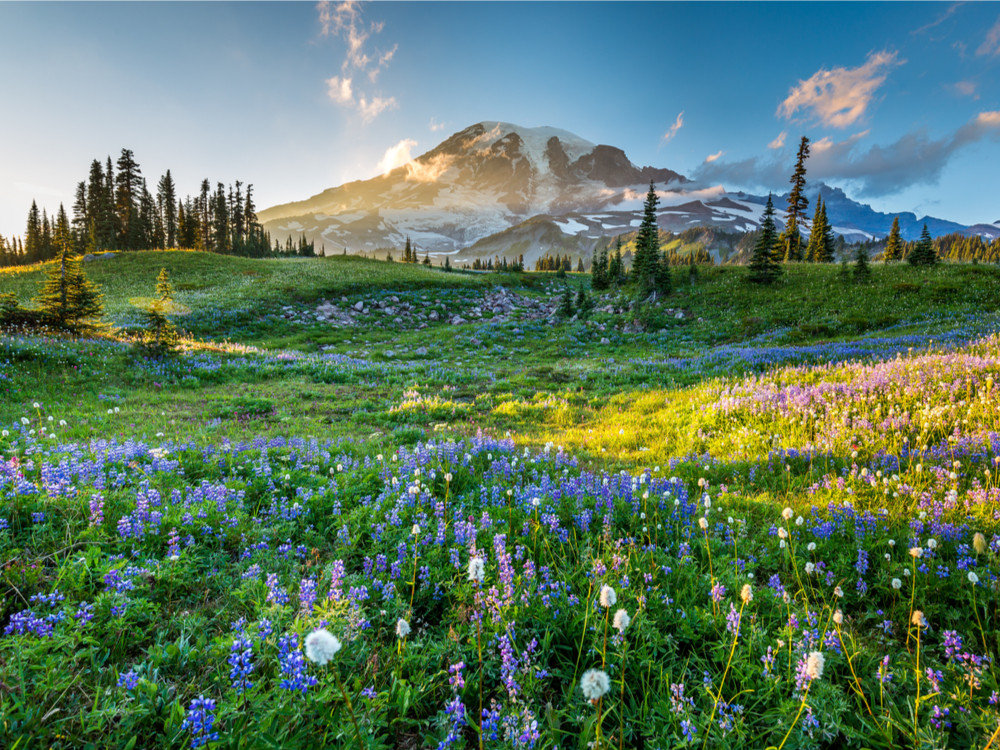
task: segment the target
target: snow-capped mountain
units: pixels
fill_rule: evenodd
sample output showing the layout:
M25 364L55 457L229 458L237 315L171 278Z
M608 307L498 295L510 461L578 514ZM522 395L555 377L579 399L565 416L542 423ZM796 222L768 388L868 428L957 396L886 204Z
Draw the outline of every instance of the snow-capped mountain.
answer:
M729 192L722 186L699 189L674 170L635 166L620 148L594 144L564 130L547 127L527 128L503 122L481 122L462 130L418 158L381 176L332 188L306 200L268 208L258 215L265 228L278 240L303 235L328 253L369 252L384 248L402 248L408 236L422 253L457 254L459 259L504 253L510 258L523 253L527 262L549 251L589 256L593 249L616 235L634 231L640 222L643 202L651 180L656 183L660 201L657 221L662 229L678 232L698 225L742 232L757 229L767 197ZM821 185L807 191L813 205L817 191L822 193L834 231L851 241L882 237L888 233L893 217L851 200L839 189ZM905 212L899 215L903 237L916 238L925 222L933 235L960 231L1000 237L1000 223L968 226ZM777 219L783 223L785 196L776 196Z

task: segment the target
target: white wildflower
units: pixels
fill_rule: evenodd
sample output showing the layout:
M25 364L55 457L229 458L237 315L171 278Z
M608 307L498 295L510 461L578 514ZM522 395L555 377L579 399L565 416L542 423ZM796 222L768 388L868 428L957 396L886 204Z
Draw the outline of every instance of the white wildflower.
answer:
M891 585L893 589L897 590L901 589L902 585L901 579L897 578L892 578Z
M787 521L791 519L794 515L794 511L789 507L787 507L783 510L782 515L783 519Z
M837 609L833 616L833 622L839 626L843 624L843 614L841 610Z
M617 600L616 593L613 588L607 585L603 585L600 591L599 600L602 607L608 608L613 607Z
M321 666L327 664L341 648L341 643L338 638L325 629L319 629L309 634L305 640L305 649L307 658Z
M591 669L584 673L581 679L580 686L585 698L591 701L596 701L605 695L610 690L610 681L608 675L604 671L596 669Z
M744 605L753 600L753 596L752 591L750 584L746 584L742 587L741 594L741 600Z
M970 571L967 576L970 583L974 585L978 584L979 580L978 576L974 571Z
M708 526L708 522L706 518L702 517L703 518L699 518L699 524L700 528L704 531L707 531Z
M468 580L472 581L483 582L485 578L485 567L483 559L477 556L470 559L468 566Z
M825 658L821 651L813 651L808 655L806 667L806 672L810 679L821 679L825 664Z
M614 616L613 623L613 627L623 633L630 623L631 619L626 610L622 609L618 609Z
M397 637L401 639L406 637L411 631L409 623L404 618L398 618L395 629Z

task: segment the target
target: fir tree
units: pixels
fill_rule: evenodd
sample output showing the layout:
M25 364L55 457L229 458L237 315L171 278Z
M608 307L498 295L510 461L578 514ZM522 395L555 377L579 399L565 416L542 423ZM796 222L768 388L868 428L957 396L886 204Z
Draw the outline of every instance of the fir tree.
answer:
M574 313L573 298L572 293L568 284L565 288L556 311L557 318L568 318L572 317Z
M588 318L594 307L594 303L592 298L586 291L582 282L576 294L575 304L578 316L582 319Z
M177 247L178 219L176 188L169 168L159 181L157 188L157 203L163 226L165 247L170 248Z
M916 266L932 266L936 264L938 260L937 254L934 247L932 239L926 224L924 224L920 238L907 258L910 264Z
M617 236L615 248L609 260L607 279L609 284L619 285L625 281L625 272L624 261L622 253L622 245L621 236Z
M56 326L75 333L85 332L93 327L93 322L103 314L100 291L85 277L80 257L74 253L71 232L64 209L61 205L55 227L54 241L57 245L58 256L47 271L46 278L36 300L41 311Z
M591 287L595 290L602 290L607 289L609 285L608 270L608 250L605 246L592 262L591 271Z
M754 283L761 284L770 284L777 280L781 272L776 256L776 250L778 246L778 237L774 220L774 212L772 196L769 196L763 215L761 225L749 267L749 280Z
M785 229L781 236L781 241L785 249L784 254L785 260L802 260L802 241L799 227L805 219L808 206L808 200L804 193L806 172L805 161L809 155L809 138L802 136L792 177L789 179L792 186L789 196Z
M175 352L179 339L177 328L166 316L175 311L172 288L167 270L162 268L157 278L156 289L156 297L148 306L144 313L146 321L146 332L139 344L140 348L149 356L160 357L166 356Z
M894 218L883 255L883 259L887 262L893 262L902 260L904 247L901 235L898 215Z
M632 276L639 291L643 294L657 288L659 259L660 261L659 234L656 219L656 208L658 204L658 197L656 193L654 184L651 180L649 190L644 204L643 217L635 242L636 249L632 267Z
M28 215L24 244L25 244L26 263L33 263L42 260L41 250L42 240L42 234L40 214L36 203L33 199Z
M871 273L869 262L868 252L866 243L862 242L858 243L855 255L855 264L853 270L853 274L855 282L865 282L870 279Z

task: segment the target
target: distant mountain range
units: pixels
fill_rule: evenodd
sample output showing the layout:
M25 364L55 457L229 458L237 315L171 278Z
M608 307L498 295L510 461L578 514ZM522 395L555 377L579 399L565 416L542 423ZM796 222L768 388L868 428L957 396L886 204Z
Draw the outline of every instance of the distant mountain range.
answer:
M594 144L564 130L546 127L526 128L503 122L481 122L462 130L409 163L377 177L332 188L305 200L277 206L258 212L263 226L276 238L305 236L328 253L366 253L385 248L402 248L408 236L421 253L448 254L455 260L523 254L528 264L549 251L585 257L617 235L635 231L640 222L643 202L651 179L656 184L660 199L658 222L661 229L677 232L698 226L741 232L757 229L767 197L728 191L722 186L699 188L674 170L635 166L620 148ZM881 238L889 232L895 214L881 213L851 199L840 189L814 183L806 190L812 206L821 192L834 230L849 241ZM956 232L1000 238L1000 223L968 225L906 212L898 214L903 237L916 240L925 222L933 236ZM776 196L777 219L783 223L787 196Z

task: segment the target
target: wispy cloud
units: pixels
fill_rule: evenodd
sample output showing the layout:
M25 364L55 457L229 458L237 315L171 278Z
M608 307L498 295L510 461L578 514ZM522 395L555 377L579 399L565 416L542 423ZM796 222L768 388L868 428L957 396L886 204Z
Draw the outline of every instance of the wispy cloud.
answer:
M841 128L849 127L864 115L878 88L883 84L891 70L906 62L898 60L897 52L884 51L870 54L863 65L851 69L840 67L829 70L821 69L791 89L788 96L778 108L777 115L791 120L799 111L826 126Z
M412 155L413 150L418 144L414 139L403 139L387 150L377 166L381 174L387 174L401 167L406 167L406 179L412 182L432 182L438 179L451 165L454 157L446 154L438 154L430 159L424 158L414 159Z
M947 164L956 153L973 144L985 140L1000 140L1000 111L983 111L952 133L939 139L930 138L924 129L905 134L892 144L863 146L869 131L861 132L838 142L828 137L813 142L807 166L809 180L850 180L862 196L874 197L893 194L913 185L936 183ZM776 155L766 158L754 157L734 162L720 160L701 163L692 176L694 181L703 185L722 183L731 186L774 188L786 185L793 166L790 158L783 158Z
M328 96L334 103L357 110L365 122L371 121L382 112L398 105L394 97L385 97L378 93L358 90L356 82L359 77L368 79L369 84L374 84L380 72L388 66L398 49L398 44L387 50L375 51L369 49L369 40L383 30L384 24L380 22L365 23L358 0L345 0L335 3L328 0L321 0L317 6L321 36L340 38L345 44L345 55L339 75L326 80Z
M768 148L774 150L780 149L784 146L787 136L787 131L782 131L775 139L768 144Z
M438 123L435 118L431 118L428 126L431 132L437 132L442 130L447 126L443 123Z
M674 138L679 130L683 127L683 121L684 111L681 111L674 122L662 137L662 142L664 143L668 142Z
M942 23L955 13L966 2L955 2L948 7L944 12L934 20L917 29L913 30L910 34L914 35L924 33L936 27Z
M711 163L716 161L723 156L725 152L721 150L717 152L706 157L705 162L707 163Z
M997 56L1000 52L1000 16L997 21L988 31L985 39L976 51L977 56Z
M948 88L956 94L962 96L967 96L972 98L978 100L979 96L977 92L977 85L974 81L962 80L948 86Z
M403 139L393 146L387 149L383 157L377 165L380 173L385 174L412 161L412 149L417 146L417 141L410 139Z

